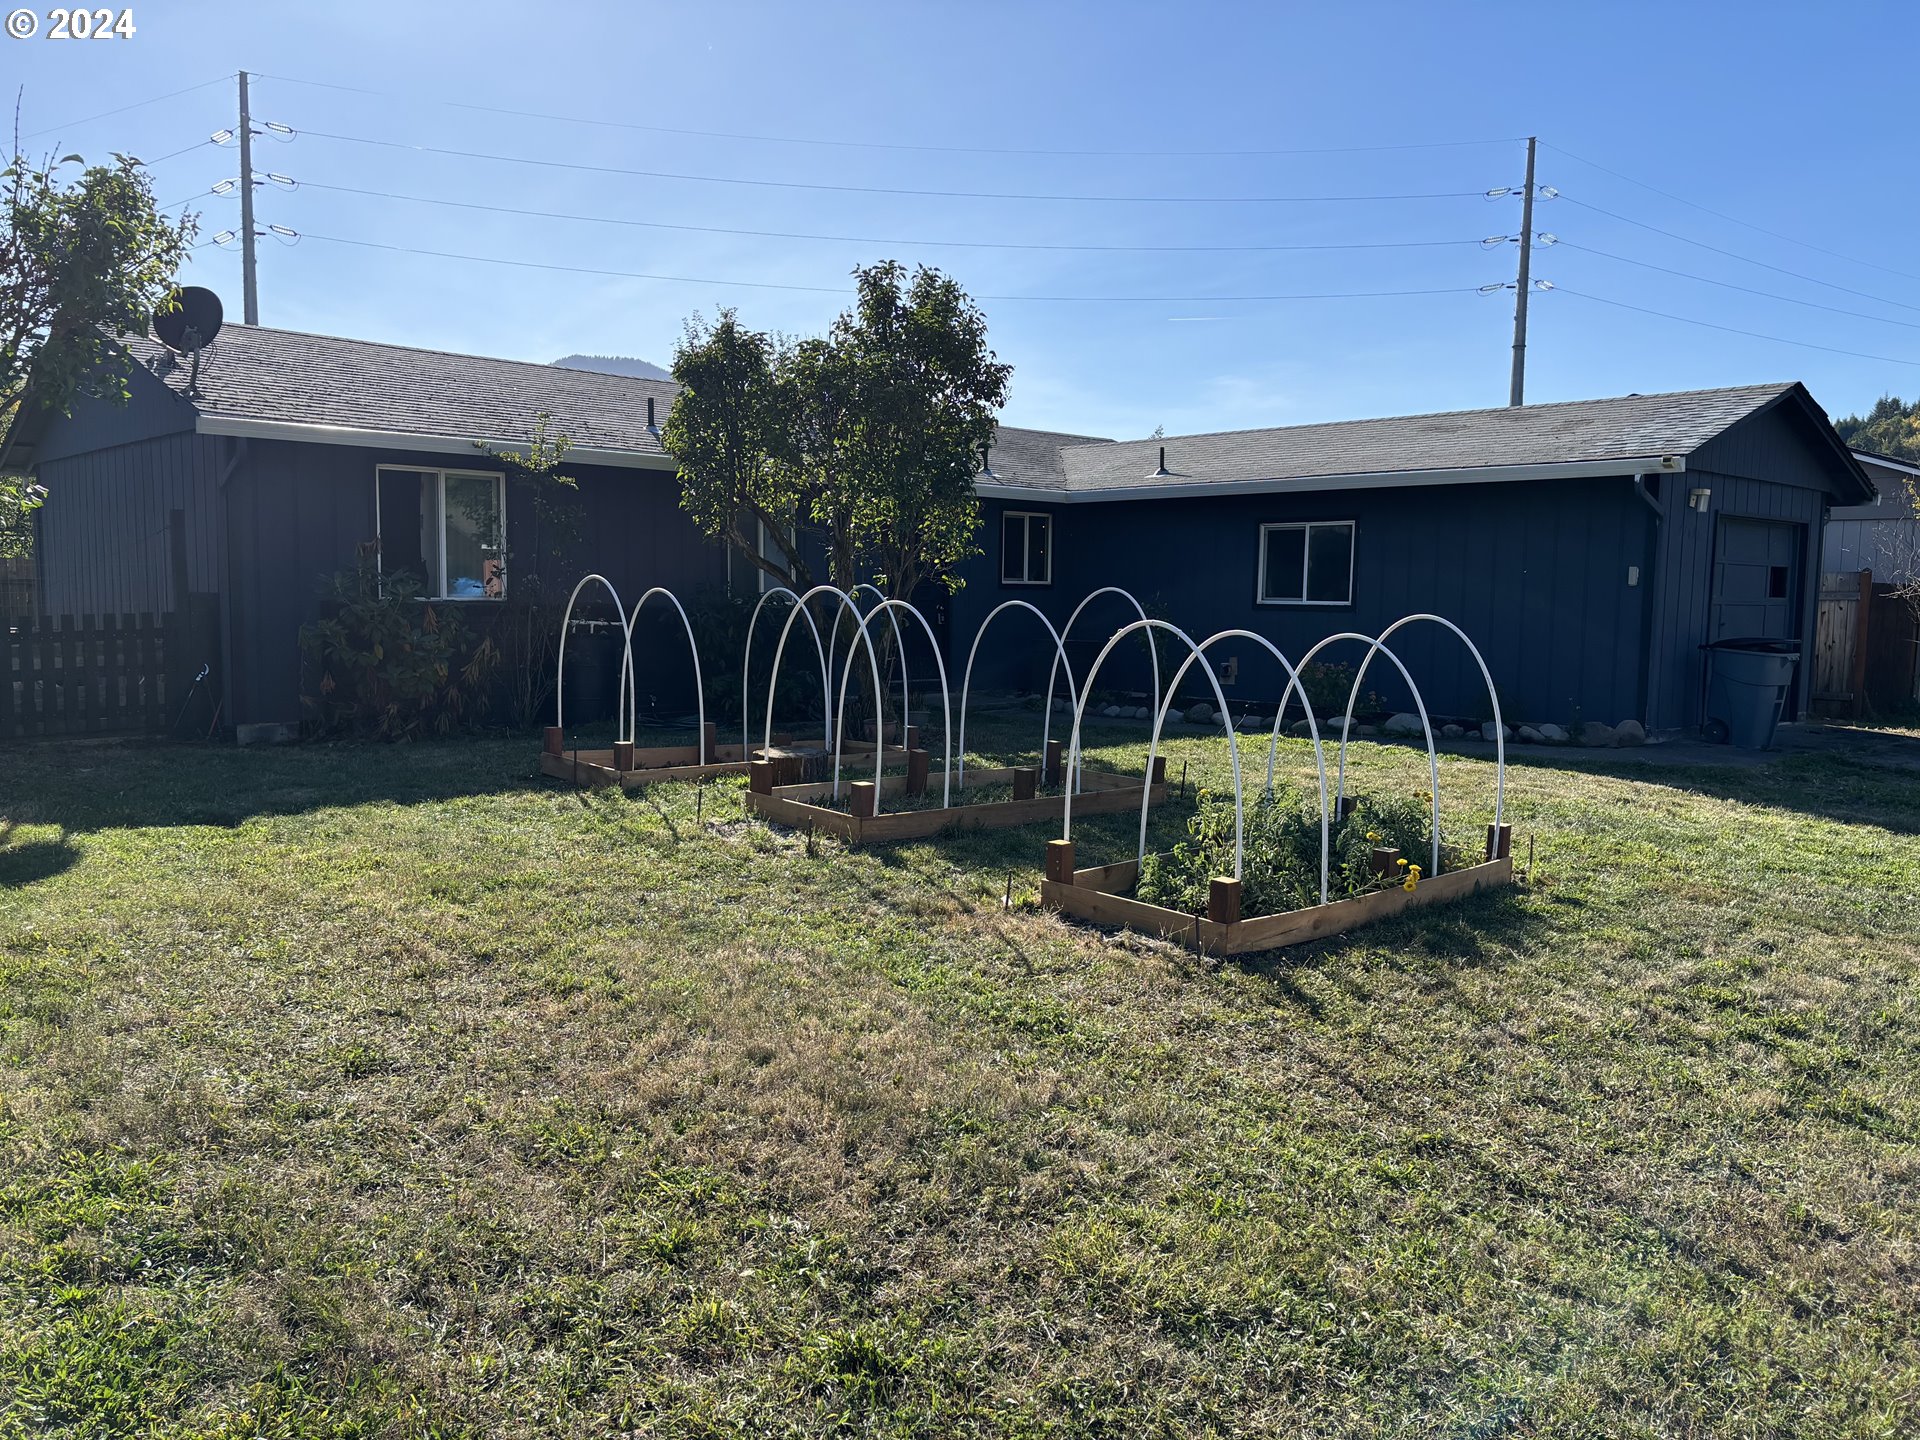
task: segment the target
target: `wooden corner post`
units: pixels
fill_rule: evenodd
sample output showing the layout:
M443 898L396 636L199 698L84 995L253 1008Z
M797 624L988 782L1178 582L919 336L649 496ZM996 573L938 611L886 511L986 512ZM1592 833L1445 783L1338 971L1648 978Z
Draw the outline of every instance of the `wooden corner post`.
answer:
M857 781L851 783L850 809L852 815L858 818L873 818L877 812L877 791L874 781Z
M1057 839L1047 843L1044 872L1046 880L1061 884L1072 884L1074 875L1075 856L1073 841L1066 839Z
M543 727L543 749L546 754L558 757L564 753L564 736L561 727L554 725Z
M907 770L906 793L917 796L925 794L928 788L930 768L930 759L929 752L922 748L912 748L907 753Z
M1037 767L1024 766L1013 768L1011 772L1013 799L1017 801L1034 799L1037 794L1039 771Z
M1241 918L1242 896L1242 880L1226 877L1215 877L1210 880L1207 917L1210 922L1223 925L1235 923Z
M1510 857L1511 852L1512 824L1503 823L1498 825L1489 824L1487 828L1486 858L1489 862Z
M1063 783L1062 769L1063 761L1063 741L1056 739L1049 739L1046 743L1043 767L1044 783L1050 786L1057 786Z

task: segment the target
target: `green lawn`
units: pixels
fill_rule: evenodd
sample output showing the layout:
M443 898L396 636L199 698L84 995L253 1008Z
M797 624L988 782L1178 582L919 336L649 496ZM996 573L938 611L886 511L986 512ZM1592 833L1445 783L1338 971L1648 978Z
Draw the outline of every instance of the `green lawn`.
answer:
M534 740L260 751L94 747L0 751L0 810L18 824L0 848L0 1436L509 1436L1910 1435L1920 1429L1920 787L1913 772L1824 757L1741 770L1515 769L1507 798L1534 885L1245 964L1077 928L1035 908L1044 827L852 853L745 820L737 781L583 797L536 778ZM1488 818L1491 766L1447 759L1442 801L1464 837ZM1360 745L1358 785L1426 788L1424 754ZM1177 739L1170 770L1222 787L1224 741ZM1126 853L1132 820L1076 825L1083 864ZM1106 731L1099 761L1139 764L1137 731ZM982 726L985 746L1035 743Z

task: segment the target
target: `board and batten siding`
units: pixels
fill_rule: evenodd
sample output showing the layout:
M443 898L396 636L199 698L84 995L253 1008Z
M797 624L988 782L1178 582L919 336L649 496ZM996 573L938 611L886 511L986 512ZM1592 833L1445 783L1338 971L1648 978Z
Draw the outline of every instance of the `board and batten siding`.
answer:
M359 546L376 538L375 471L385 465L484 471L499 469L477 451L470 457L346 446L254 441L227 489L227 522L233 541L230 602L235 721L242 724L294 722L301 715L300 627L318 614L327 578L354 565ZM678 507L677 481L669 472L568 465L567 472L577 478L583 512L573 553L563 562L560 583L569 588L583 574L596 570L612 581L629 610L650 586L665 585L688 604L699 590L725 584L725 550L704 542ZM692 672L683 631L668 606L650 606L635 653L644 679L665 675L660 693L692 696ZM509 553L529 526L528 498L510 483L506 520ZM461 607L480 625L493 601L443 601ZM705 657L709 666L736 663L731 657Z
M1705 679L1705 656L1700 647L1712 638L1713 568L1720 519L1737 518L1783 522L1801 527L1796 588L1804 665L1809 663L1818 597L1819 563L1827 506L1835 500L1836 460L1799 411L1776 407L1742 421L1692 453L1684 473L1663 476L1659 579L1648 649L1651 729L1690 731L1699 726ZM1797 684L1792 714L1806 714L1812 688ZM1696 488L1710 491L1704 510L1689 509L1687 496Z
M1105 584L1132 590L1150 611L1198 638L1238 627L1260 633L1294 660L1327 634L1349 630L1373 635L1406 614L1431 611L1452 620L1470 635L1488 662L1509 721L1639 718L1642 712L1642 636L1652 516L1622 478L1046 505L988 500L983 506L982 557L970 564L954 607L953 646L960 665L982 618L1004 598L1029 599L1060 625L1084 595ZM1273 606L1255 603L1261 525L1309 520L1355 521L1354 598L1350 605ZM1430 710L1472 718L1492 713L1478 668L1458 641L1438 626L1416 625L1397 633L1389 645L1406 664ZM1002 616L983 648L976 683L1043 688L1051 643L1030 617ZM1001 510L1042 510L1055 516L1053 584L1046 588L1000 585ZM1285 687L1284 675L1263 649L1229 640L1211 651L1215 668L1237 656L1238 678L1227 698L1270 708ZM1088 610L1072 639L1077 669L1093 658L1084 640L1109 636L1126 617L1125 603L1111 598ZM1145 650L1129 643L1102 669L1098 688L1146 688ZM1379 657L1368 671L1367 686L1396 709L1411 701L1392 664ZM1355 665L1364 651L1352 641L1322 653L1321 659ZM1204 678L1193 672L1181 692L1196 699L1209 693Z
M224 540L218 498L222 456L219 440L178 432L89 452L39 459L35 471L49 493L36 519L36 556L43 613L51 615L100 615L174 611L186 598L174 593L170 511L184 511L188 588L195 593L219 591Z

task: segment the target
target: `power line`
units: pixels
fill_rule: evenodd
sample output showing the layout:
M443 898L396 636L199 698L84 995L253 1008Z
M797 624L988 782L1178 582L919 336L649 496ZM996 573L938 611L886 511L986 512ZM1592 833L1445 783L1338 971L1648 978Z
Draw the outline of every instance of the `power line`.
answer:
M534 209L304 181L301 188L524 217L720 235L854 243L887 246L916 246L1027 251L1113 253L1220 253L1326 251L1484 246L1485 240L1471 239L1276 244L1167 245L1086 244L879 237L765 230L687 224Z
M455 149L307 129L300 132L308 137L466 159L637 177L756 187L930 198L1105 203L1201 204L1279 204L1398 201L1484 197L1484 190L1353 195L1178 196L995 192L903 188L721 176L620 167Z
M1817 245L1751 222L1702 204L1683 195L1655 186L1544 140L1541 144L1567 157L1653 193L1752 231L1834 258L1910 279L1920 280L1920 273L1909 272Z
M1556 198L1579 207L1656 234L1752 265L1820 286L1902 309L1920 311L1920 306L1845 286L1810 275L1766 262L1625 216L1560 192Z
M1879 362L1920 367L1920 360L1867 353L1762 333L1685 316L1681 316L1555 285L1551 287L1553 294L1562 294L1646 315L1770 342Z
M212 144L210 140L203 139L149 160L138 157L133 157L142 166L147 168Z
M1912 329L1920 329L1920 322L1908 321L1837 307L1695 274L1608 252L1560 238L1556 243L1556 248L1580 251L1618 262L1705 284L1840 315Z
M851 287L832 287L634 272L434 250L350 238L303 232L304 239L426 257L616 278L840 295L857 294ZM1401 290L1240 295L1046 295L982 294L973 299L997 302L1123 303L1241 303L1401 297L1480 293L1482 287L1460 286Z
M933 145L898 142L846 140L701 130L524 110L466 102L434 99L429 102L447 107L508 116L683 137L808 146L925 153L1078 158L1249 158L1483 147L1519 142L1524 137L1472 140L1324 147L1231 149L1066 149ZM351 93L417 101L419 97L376 89L256 72L257 78Z
M220 84L232 78L231 72L204 82L92 115L60 125L47 127L19 137L25 140L90 123L96 120L106 118Z

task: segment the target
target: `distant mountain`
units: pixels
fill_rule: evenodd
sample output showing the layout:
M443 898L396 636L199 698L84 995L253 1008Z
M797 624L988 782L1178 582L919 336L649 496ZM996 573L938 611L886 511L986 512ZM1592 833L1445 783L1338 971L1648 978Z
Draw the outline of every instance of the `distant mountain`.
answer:
M637 378L671 381L672 377L668 371L647 361L631 357L571 354L552 363L557 366Z

